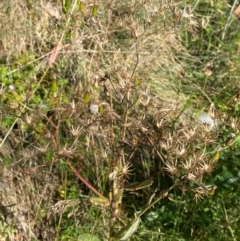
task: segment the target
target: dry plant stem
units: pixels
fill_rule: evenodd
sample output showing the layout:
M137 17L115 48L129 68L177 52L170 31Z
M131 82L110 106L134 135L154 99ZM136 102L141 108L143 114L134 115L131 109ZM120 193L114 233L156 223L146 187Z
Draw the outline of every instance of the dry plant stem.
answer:
M56 130L54 136L54 142L57 147L59 144L59 130L61 122L61 120L58 121L57 125L54 124L50 117L48 118L46 115L45 117L47 120L47 124L50 123L55 129Z
M201 91L201 92L207 99L210 103L211 105L213 102L210 98L204 91L205 90L196 85L193 86Z
M120 215L121 211L121 207L123 192L124 181L125 181L123 176L118 176L118 172L116 176L116 178L111 182L112 189L110 197L110 210L111 214L110 225L110 237L114 235L115 231L114 230L114 226L116 219L117 216L120 221L119 213ZM111 241L111 238L110 239Z
M99 163L98 158L98 154L97 156L96 152L94 152L95 167L96 172L96 176L99 190L101 190L100 179ZM93 134L92 132L91 135L93 146L95 146Z
M136 55L136 62L130 78L130 81L133 81L133 79L135 76L136 71L139 63L139 47L138 38L136 38L135 43L136 41L135 45Z
M174 32L172 33L167 34L160 44L157 46L155 50L143 59L140 61L139 60L139 65L143 64L144 63L150 58L152 57L150 56L153 56L161 47L165 42L166 40L167 42L168 37L169 37L173 34L177 32Z
M198 4L200 0L198 0L192 9L192 13L194 11Z
M207 75L206 76L204 82L203 88L203 92L205 92L206 87L208 80L209 79Z
M228 18L226 22L222 36L222 40L224 40L227 30L229 27L231 23L230 21L232 16L232 13L236 6L238 2L238 0L235 0L230 11Z
M135 45L136 53L136 62L130 78L130 82L133 82L133 78L135 77L136 72L139 62L139 55L138 42L138 38L136 38L135 41L136 41ZM124 119L124 124L122 138L123 142L125 139L127 127L125 124L127 123L128 116L129 104L128 99L129 99L127 95L127 102L125 110ZM124 160L123 165L125 165L125 160L123 159ZM128 95L128 93L125 94ZM129 91L128 89L127 91Z
M110 201L105 197L98 191L88 182L84 179L74 167L70 162L68 158L66 161L66 162L70 167L78 178L92 191L98 196L107 201Z
M184 31L185 29L185 32L188 28L186 26L186 28L179 31L174 31L166 35L160 44L158 45L154 51L147 56L141 60L139 60L139 64L137 65L140 65L144 63L156 53L158 52L158 51L167 40L172 34L176 34Z
M159 152L155 145L152 143L151 139L147 136L146 136L149 142L156 152L161 161L165 164L166 164L165 160L164 159L160 153Z
M59 218L58 225L56 229L57 234L56 235L55 241L59 240L58 239L58 238L60 231L60 227L62 220L63 214L61 213Z
M100 42L98 40L96 37L97 35L93 33L91 29L89 27L85 26L88 31L89 35L94 39L96 44L98 45L101 50L101 53L104 54L104 58L105 56L108 61L108 63L111 63L111 61L107 55L106 56L106 51L104 50L102 45L98 43ZM100 52L95 50L91 53L98 53ZM87 52L89 52L88 50ZM92 57L93 59L93 56Z

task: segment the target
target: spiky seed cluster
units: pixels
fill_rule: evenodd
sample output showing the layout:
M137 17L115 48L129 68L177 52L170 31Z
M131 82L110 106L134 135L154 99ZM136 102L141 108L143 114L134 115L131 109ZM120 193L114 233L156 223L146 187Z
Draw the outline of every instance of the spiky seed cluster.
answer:
M79 136L83 128L84 127L78 126L76 127L72 126L71 125L70 132L72 135L72 136L77 137Z
M60 149L59 148L58 154L61 156L70 157L72 158L75 153L76 149L76 147L71 147L70 145L70 147L66 144L65 146Z
M217 125L217 121L212 118L209 114L201 114L197 119L197 123L195 124L189 120L181 128L177 128L171 133L167 132L162 135L160 142L160 146L164 152L163 156L164 160L164 166L163 170L167 172L168 174L174 178L178 177L181 180L188 180L188 182L197 183L203 183L204 176L212 173L216 165L214 161L212 161L211 156L207 152L207 147L213 145L217 137L217 131L212 132L211 130L216 130ZM165 125L163 120L161 129ZM202 195L199 191L196 195ZM169 116L171 116L172 112L169 112ZM155 120L159 124L159 119ZM185 187L183 188L186 190L189 188ZM161 118L159 114L157 118Z
M25 160L29 160L33 159L34 156L35 158L36 151L35 153L35 149L33 149L27 148L29 149L25 149L20 152L21 156L22 154L22 159Z
M35 147L39 152L43 154L43 153L47 153L48 149L49 151L49 145L51 144L46 144L48 145L43 146L45 145L40 145Z
M128 162L129 163L127 163L123 166L121 172L120 170L121 175L125 176L127 178L130 176L128 175L133 175L134 173L133 174L134 169L132 168L132 164Z

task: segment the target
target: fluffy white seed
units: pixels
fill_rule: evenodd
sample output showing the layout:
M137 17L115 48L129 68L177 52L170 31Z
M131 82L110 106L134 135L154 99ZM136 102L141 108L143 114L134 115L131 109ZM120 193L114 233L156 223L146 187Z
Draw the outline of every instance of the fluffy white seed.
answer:
M98 105L94 104L91 104L89 108L90 112L93 114L97 114L99 109Z

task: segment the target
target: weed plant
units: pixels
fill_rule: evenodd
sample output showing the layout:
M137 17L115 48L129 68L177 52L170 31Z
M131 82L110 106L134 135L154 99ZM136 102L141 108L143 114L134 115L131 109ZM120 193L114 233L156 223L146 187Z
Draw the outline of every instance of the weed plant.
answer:
M224 32L224 38L237 44L237 37L227 35L227 31L232 32L233 24L211 33L217 24L223 26L227 18L214 12L214 6L220 11L229 11L223 0L210 7L198 0L191 8L185 2L165 1L78 1L18 1L10 0L0 3L2 13L0 41L1 53L0 60L1 142L0 147L1 163L1 208L0 237L4 240L206 240L237 240L238 215L228 213L232 210L236 211L239 200L234 193L239 191L236 184L239 180L238 164L239 154L239 93L233 92L240 84L233 78L228 78L233 82L225 84L225 73L235 70L238 63L237 57L219 60L228 47L219 39ZM221 55L214 56L219 50ZM222 89L227 90L226 96ZM219 83L214 84L217 78Z

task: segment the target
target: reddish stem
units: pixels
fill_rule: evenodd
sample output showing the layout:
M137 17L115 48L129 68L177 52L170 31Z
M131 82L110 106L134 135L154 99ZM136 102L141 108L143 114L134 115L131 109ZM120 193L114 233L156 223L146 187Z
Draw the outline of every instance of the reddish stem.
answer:
M107 201L110 201L105 197L98 191L88 182L83 178L75 168L70 162L69 160L66 160L67 163L73 171L78 178L91 190L98 196Z

